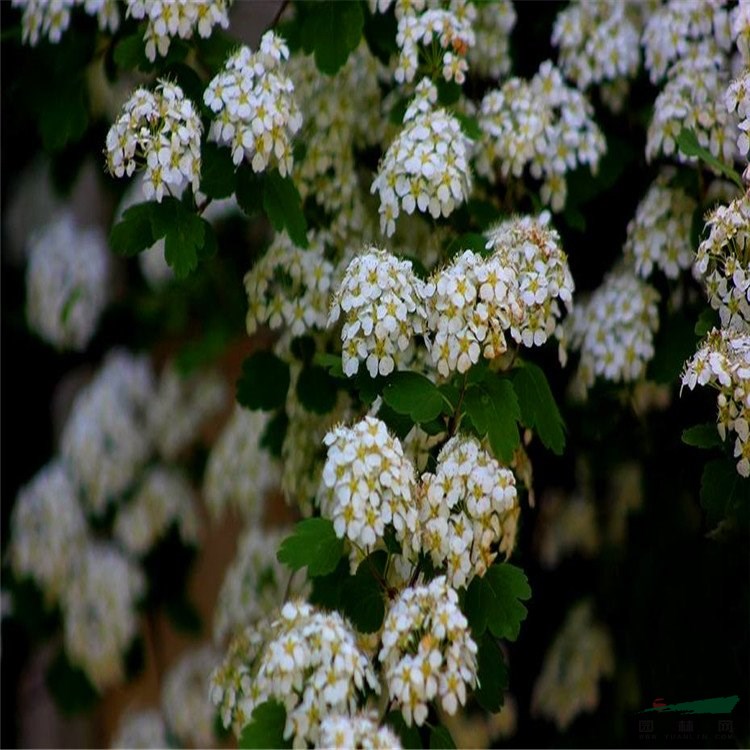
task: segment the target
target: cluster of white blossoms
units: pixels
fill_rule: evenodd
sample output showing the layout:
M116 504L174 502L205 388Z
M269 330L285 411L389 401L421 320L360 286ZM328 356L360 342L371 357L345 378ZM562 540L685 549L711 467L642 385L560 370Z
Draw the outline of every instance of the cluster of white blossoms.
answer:
M282 604L285 588L289 574L277 560L276 553L282 538L287 535L283 530L269 530L251 526L246 529L238 541L235 557L225 574L214 613L213 634L215 642L219 643L241 631L245 626L253 624L262 618L268 616Z
M289 58L289 50L283 40L272 31L267 31L261 39L259 50L253 54L245 45L228 58L223 69L209 84L204 94L204 102L215 115L209 130L208 139L231 148L233 162L237 167L245 159L250 163L254 172L261 172L276 164L282 177L291 172L293 161L291 141L302 125L302 117L294 97L294 84L281 65Z
M741 58L746 66L750 65L750 5L746 2L740 2L731 13L730 17L732 38L735 42Z
M530 216L516 217L505 221L490 229L487 234L488 240L486 247L503 266L514 269L516 288L512 293L522 306L524 315L519 319L511 318L510 334L516 342L528 347L542 345L555 331L562 313L560 301L571 311L574 285L566 254L562 249L559 233L550 225L550 215L546 211L536 217Z
M437 8L420 9L418 3L414 3L398 20L396 43L399 48L399 55L394 74L395 80L400 83L413 81L419 67L420 50L424 50L423 55L428 58L430 65L440 65L443 78L447 81L454 81L460 85L464 82L467 69L466 53L475 43L475 37L472 26L472 16L473 6L462 2L453 4L461 7L459 12Z
M695 161L697 157L689 157L677 150L676 140L683 128L694 131L700 145L708 150L719 160L732 163L736 154L737 126L724 104L724 94L729 84L729 75L725 60L719 57L701 56L681 59L670 68L668 80L655 102L653 118L647 130L646 158L650 161L661 155L673 156L682 162Z
M447 582L456 589L466 586L475 575L482 577L497 555L497 547L502 535L501 518L517 504L515 478L510 470L504 468L482 447L476 438L457 434L447 442L437 457L437 466L434 474L427 473L422 476L420 511L423 550L429 553L436 568L446 567Z
M514 320L521 321L522 309L514 294L517 284L514 269L506 265L497 257L485 258L467 249L449 265L433 274L430 281L427 309L429 329L432 334L426 341L433 362L441 376L446 377L453 371L464 373L483 356L489 359L495 358L508 349L504 331L510 328Z
M340 750L363 747L372 750L401 750L402 745L397 735L388 726L380 726L376 712L356 714L352 716L331 715L324 718L320 725L319 747Z
M229 506L238 511L247 521L256 522L262 517L264 510L264 500L267 493L279 484L279 466L267 451L261 449L260 441L268 422L268 415L262 412L245 409L237 404L229 420L211 450L204 475L203 494L209 510L215 518L220 517Z
M70 580L77 555L87 536L86 524L77 496L77 491L62 462L56 460L41 469L19 493L14 505L11 519L10 564L16 578L31 577L43 593L48 604L59 600Z
M75 482L81 489L85 509L95 515L101 515L107 507L126 491L151 455L151 448L147 427L147 410L153 402L153 374L146 357L135 357L121 350L114 350L107 358L92 382L83 389L76 398L61 437L61 453Z
M392 528L405 556L410 557L419 550L418 510L413 500L415 474L413 465L404 455L400 441L389 434L386 425L378 419L368 416L350 428L342 425L334 428L323 440L328 450L318 497L322 515L332 520L336 536L350 540L353 546L352 558L355 562L382 542L387 528Z
M591 601L583 601L573 607L545 657L542 670L534 686L532 698L532 714L553 720L560 731L564 731L579 713L593 711L599 703L599 680L613 675L615 666L611 638L607 629L594 620Z
M413 272L412 263L406 260L401 261L386 251L370 246L363 254L356 256L348 266L343 279L331 301L328 324L333 325L343 313L342 340L342 361L344 373L351 377L357 373L361 362L365 363L371 377L390 374L394 369L410 361L412 354L411 344L414 336L424 335L426 327L426 312L424 299L429 290Z
M388 148L379 166L377 175L370 190L379 194L381 231L388 237L395 232L395 221L402 211L410 215L416 210L429 213L434 218L449 216L457 206L468 198L472 184L469 160L470 139L463 133L459 120L442 108L434 109L438 90L427 78L418 83L415 97L406 111L403 128Z
M286 709L285 739L292 739L295 747L304 747L304 743L318 744L320 735L320 722L326 715L353 715L365 690L379 691L379 684L368 658L358 646L354 631L337 612L323 612L302 601L292 601L285 604L278 619L271 626L270 636L256 659L257 668L245 683L240 683L241 698L235 694L233 703L239 698L244 716L249 717L256 706L270 699L283 703ZM222 705L224 691L214 675L211 693L214 705Z
M722 440L726 440L728 434L735 433L734 456L737 460L737 472L744 477L750 477L750 334L747 325L744 330L728 329L713 329L695 354L686 364L682 377L682 386L686 385L692 390L697 385L712 384L719 392L717 399L718 412L717 429Z
M148 709L139 711L128 712L121 716L117 729L111 740L110 747L114 749L131 750L135 748L165 748L169 746L168 731L162 715L157 709Z
M287 329L292 336L299 336L316 329L324 329L326 325L329 293L334 267L325 257L324 243L317 237L312 238L308 250L297 247L285 233L277 233L266 252L244 276L244 285L248 300L246 327L249 335L255 334L259 326L266 325L273 330Z
M92 339L102 312L110 298L109 282L110 274L109 256L105 238L99 229L84 229L76 225L74 217L67 212L60 215L31 237L26 275L26 313L29 326L42 338L59 349L83 350Z
M193 490L186 476L177 469L156 465L148 470L135 492L135 496L119 509L113 529L114 536L129 553L140 557L149 552L156 544L174 525L183 543L196 545L198 537L198 519Z
M494 182L497 178L496 166L502 179L521 177L527 167L534 178L542 181L541 199L555 211L563 210L567 195L566 173L582 165L588 165L594 172L606 148L604 136L594 120L592 106L580 91L565 84L561 72L549 61L545 61L531 81L512 77L499 88L486 93L480 105L477 119L483 135L477 149L477 172Z
M169 728L183 746L191 746L201 748L215 747L217 743L214 730L215 712L207 694L207 688L211 674L220 661L219 655L209 644L187 651L169 670L165 676L162 691L162 703L164 715Z
M739 122L738 126L739 134L737 141L737 147L741 156L747 159L750 148L750 69L746 69L741 75L730 83L725 96L725 102L727 109L730 113L736 112ZM746 64L750 65L750 61Z
M498 0L492 3L480 4L476 9L476 17L473 26L476 43L468 49L467 60L472 70L487 79L498 80L509 72L511 68L510 45L510 35L516 23L516 14L511 0Z
M428 703L437 698L446 714L452 715L466 702L467 690L475 686L477 679L477 645L471 637L467 621L460 608L456 591L448 585L445 577L441 576L424 585L406 588L393 603L387 614L383 625L382 646L377 657L382 664L389 697L401 710L407 725L423 725L428 715Z
M155 61L157 54L162 57L167 56L172 38L191 39L197 30L201 38L210 37L216 24L225 29L229 26L228 11L232 0L126 0L127 15L138 20L145 19L147 23L144 37L146 57L151 61Z
M719 205L708 214L706 224L709 234L700 244L695 259L694 272L703 280L711 307L719 312L722 327L743 330L750 328L750 260L747 255L750 250L750 197L744 194L727 205Z
M91 542L80 553L62 600L65 650L72 663L80 666L97 689L102 690L119 682L124 676L124 656L139 628L135 606L145 592L145 579L141 570L113 545L100 542Z
M640 10L638 4L621 0L595 0L572 3L557 15L552 34L552 44L558 47L560 67L566 76L583 91L594 85L602 85L613 97L605 98L606 102L613 101L615 111L621 111L629 81L637 74L640 63Z
M191 444L195 441L202 426L209 420L217 416L226 404L228 394L226 383L222 376L216 370L200 371L189 376L182 375L171 361L164 367L159 378L153 400L148 412L148 424L155 447L161 457L167 460L173 460Z
M194 105L177 85L161 79L153 92L139 87L125 103L121 114L108 131L106 139L107 170L115 177L131 176L139 166L145 166L143 189L145 197L160 202L165 194L180 193L188 183L194 191L198 191L201 169L201 155L200 146L202 127L201 119ZM153 3L167 7L171 3Z
M13 0L12 5L22 9L22 41L36 47L41 37L46 37L50 43L57 44L61 39L63 34L69 27L72 9L81 6L88 15L96 16L99 29L103 31L108 30L114 32L119 28L120 16L117 0Z
M664 4L651 7L646 15L646 23L642 38L645 55L645 66L653 83L657 83L668 73L671 77L670 66L675 62L697 57L707 57L714 58L728 52L731 48L730 19L724 0L702 0L698 2L679 0L669 0Z
M682 270L689 268L693 261L694 254L692 248L691 233L693 217L698 204L682 188L670 186L670 182L677 172L670 168L662 171L637 207L635 215L628 225L624 253L634 261L637 274L647 280L656 267L671 279L676 279Z
M579 299L575 307L562 326L561 359L565 365L567 347L580 351L580 363L575 377L577 390L581 396L591 387L598 376L613 382L632 382L642 377L654 353L653 337L659 322L657 303L659 298L658 292L639 278L629 268L620 268L608 274L601 286L587 299Z

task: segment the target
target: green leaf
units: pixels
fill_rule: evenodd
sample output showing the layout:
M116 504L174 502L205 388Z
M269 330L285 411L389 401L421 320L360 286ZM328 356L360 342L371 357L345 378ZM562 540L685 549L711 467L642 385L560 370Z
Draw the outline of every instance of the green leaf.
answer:
M364 20L361 4L357 2L341 2L337 0L317 0L316 2L305 4L306 18L302 31L302 43L307 52L314 52L316 65L320 71L328 75L335 75L346 62L350 53L356 49L362 36Z
M498 221L502 215L498 208L491 202L477 198L471 198L467 204L468 213L481 231Z
M290 177L282 177L278 171L273 171L266 176L263 189L263 209L274 227L278 231L286 230L292 241L299 247L306 248L308 244L307 237L307 224L302 209L302 204L300 194ZM348 6L350 3L342 3Z
M318 576L312 579L309 600L311 604L330 610L338 610L342 609L341 598L346 582L352 578L349 572L349 561L347 556L343 556L333 572L323 576Z
M235 168L229 149L220 147L211 141L203 144L201 156L201 177L200 181L201 191L213 199L223 199L235 192L236 182Z
M226 329L218 325L213 325L201 336L184 344L178 351L174 361L175 367L181 376L186 377L201 368L212 364L223 354L229 342L229 336Z
M156 240L152 229L151 218L152 209L155 204L147 201L130 207L124 212L121 220L112 228L109 239L112 250L119 255L133 256L151 247Z
M654 356L647 368L647 378L665 384L672 383L678 380L685 362L695 351L697 342L693 324L683 313L671 315L662 321L654 340Z
M476 118L464 114L459 112L453 112L452 115L458 120L465 135L472 140L477 141L482 135L482 131Z
M414 423L409 416L398 413L385 403L383 403L378 411L377 417L384 422L390 431L400 440L404 440L409 433L414 428Z
M715 525L733 512L750 504L750 479L743 478L738 474L734 461L730 459L721 458L710 461L705 465L702 476L700 495L701 506L705 509L709 524Z
M59 151L69 144L79 141L89 126L89 109L86 83L82 78L78 77L72 81L62 82L62 88L52 91L47 95L40 91L36 92L37 101L34 106L37 111L39 132L45 149L49 151Z
M164 607L165 613L172 624L178 632L184 633L190 635L200 635L202 627L202 622L200 614L194 604L183 593L180 597L170 599L166 602Z
M432 421L442 413L445 402L437 386L424 376L415 372L404 371L395 373L389 377L388 382L383 391L383 401L399 414L409 415L415 423Z
M439 750L444 749L451 750L455 750L456 746L447 728L441 725L438 725L431 727L430 732L429 744L430 750Z
M482 235L478 233L466 233L456 238L450 242L446 251L447 255L451 257L460 253L466 250L471 250L481 255L486 255L488 251L486 249L487 239Z
M391 711L385 718L385 723L393 729L401 741L402 747L406 750L422 750L423 746L417 725L407 726L402 714L400 711Z
M334 409L337 398L337 391L336 382L323 367L316 365L308 365L302 369L297 382L296 391L300 402L305 409L318 414L326 414Z
M134 70L138 68L144 69L149 67L150 63L145 54L145 46L141 32L138 31L134 33L124 37L118 41L114 49L113 56L114 61L119 68L125 71Z
M740 175L733 169L719 160L707 149L701 146L694 131L689 129L683 128L678 136L676 140L678 148L685 155L691 157L696 157L737 184L740 189L744 191L744 187Z
M397 24L394 13L371 12L367 4L364 4L365 18L363 33L371 53L387 66L390 60L391 55L398 53L398 46L396 42Z
M293 534L283 540L277 554L277 559L295 571L303 567L308 567L308 576L313 577L326 575L335 570L343 553L343 540L336 537L332 521L322 518L310 518L297 523Z
M204 39L198 36L193 38L192 42L196 48L199 57L210 71L215 75L223 67L228 57L239 45L239 41L230 36L215 26L210 37Z
M520 444L520 437L517 424L521 414L517 398L512 384L509 380L500 378L487 378L484 382L471 385L466 391L464 401L466 412L480 435L487 435L494 454L500 461L507 463L511 461L515 450Z
M236 399L241 405L249 409L271 411L284 405L290 382L289 365L269 351L258 351L249 356L243 363L241 375L237 383Z
M332 377L339 379L347 379L343 372L341 356L323 352L317 352L313 357L313 363L325 368Z
M197 268L199 253L205 242L206 235L205 230L206 222L176 199L172 197L165 197L160 203L152 203L150 213L152 233L155 240L165 237L165 259L174 272L177 278L184 278Z
M721 440L715 423L707 423L693 426L684 430L682 434L682 442L690 446L707 449L722 445Z
M68 715L80 713L92 709L99 697L99 695L83 670L70 662L62 647L51 663L46 674L46 684L57 705L63 713Z
M292 748L291 740L285 740L283 735L286 722L286 711L284 705L274 700L269 700L255 707L249 723L243 728L239 740L239 748L249 750L258 750L268 748Z
M260 439L260 446L267 449L270 454L275 457L280 457L284 439L288 428L289 420L285 411L281 410L269 421Z
M707 335L713 328L717 327L720 322L716 311L709 307L702 311L695 325L694 330L695 335L701 338Z
M342 604L344 612L351 622L362 633L374 633L379 630L383 622L385 614L384 592L374 572L382 576L388 554L383 550L378 550L360 562L355 575L347 580L342 591Z
M536 432L544 445L559 456L563 453L565 445L564 423L544 373L541 368L530 362L525 362L523 366L513 370L512 382L520 407L522 423Z
M485 710L492 713L499 711L504 703L504 693L508 686L508 673L502 651L498 643L487 631L478 643L478 686L475 692L475 697L480 706Z
M235 193L238 204L242 210L247 216L252 218L260 211L263 204L263 193L264 179L263 175L254 173L249 165L244 161L239 167L236 174L236 186Z
M436 87L438 91L438 101L441 106L449 107L454 104L460 99L462 92L461 86L454 81L447 81L441 77L436 81Z

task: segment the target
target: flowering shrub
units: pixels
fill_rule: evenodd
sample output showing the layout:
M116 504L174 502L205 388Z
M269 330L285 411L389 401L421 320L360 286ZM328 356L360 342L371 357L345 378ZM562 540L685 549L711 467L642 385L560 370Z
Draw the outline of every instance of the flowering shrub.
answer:
M70 369L54 401L56 428L14 472L3 585L11 618L53 644L47 686L64 709L84 709L137 674L144 659L158 672L160 705L127 707L112 746L217 745L233 733L240 747L473 747L520 730L522 744L554 745L550 731L573 731L583 713L611 711L609 693L650 699L652 663L639 674L632 648L645 648L659 595L657 568L689 563L695 591L728 608L709 576L724 575L708 545L725 545L727 559L745 544L750 506L750 166L750 13L746 2L574 0L564 7L467 0L360 0L281 3L270 27L250 34L229 0L13 0L5 45L21 74L10 138L27 130L30 146L12 157L6 231L10 250L2 259L23 288L8 330L57 376ZM199 612L189 596L193 560L211 543L230 561ZM201 639L169 665L160 664L159 633L164 621ZM589 572L565 578L571 556ZM622 621L645 626L630 636L621 637ZM48 161L27 166L40 142Z

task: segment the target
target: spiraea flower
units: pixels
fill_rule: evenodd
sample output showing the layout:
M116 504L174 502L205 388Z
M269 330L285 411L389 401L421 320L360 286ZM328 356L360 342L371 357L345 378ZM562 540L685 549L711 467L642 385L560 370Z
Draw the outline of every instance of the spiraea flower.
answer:
M482 134L477 153L477 172L493 181L510 177L520 178L528 167L531 177L542 181L541 198L557 212L563 209L567 195L566 173L584 164L595 171L606 147L604 136L593 119L593 109L581 92L566 85L559 70L549 61L545 61L531 81L512 77L500 88L488 92L481 102L478 119Z
M261 448L260 442L268 422L268 415L262 412L252 411L236 405L233 413L213 447L209 456L205 472L203 490L207 506L214 517L220 517L229 505L237 510L248 521L257 522L263 514L265 495L279 484L279 468L268 452Z
M143 711L128 712L121 716L117 730L111 741L110 747L125 750L131 750L135 748L151 748L155 750L169 746L169 741L167 735L167 728L162 715L157 709L148 709Z
M521 320L522 308L515 296L517 284L514 269L503 264L498 257L485 258L467 249L448 266L434 273L430 280L427 306L430 335L426 341L434 364L443 378L457 370L463 374L483 356L489 360L508 350L504 331L510 328L514 319Z
M436 568L445 566L447 581L454 588L465 587L476 574L482 577L497 555L497 547L502 535L502 518L517 505L515 478L510 470L504 468L472 437L456 435L447 442L438 455L435 473L422 475L420 511L422 530L422 549L429 553Z
M497 80L506 75L511 70L510 43L510 35L516 23L516 14L511 0L497 0L497 2L481 4L476 7L476 18L473 24L475 43L469 47L466 57L472 71L486 78Z
M360 363L364 362L371 377L390 374L397 366L408 362L411 352L410 346L414 337L425 333L426 313L424 302L426 287L415 275L410 261L401 261L387 252L371 246L364 254L356 256L347 268L342 281L332 299L328 321L329 325L335 323L343 313L344 321L342 329L342 360L344 373L350 377L358 372Z
M379 726L377 714L373 712L356 714L352 716L331 715L326 717L321 721L319 746L341 750L358 747L365 747L375 750L400 750L402 746L399 738L388 726Z
M560 731L564 731L579 713L593 711L599 703L599 683L602 678L612 677L615 665L610 634L606 628L595 621L591 601L583 601L572 608L545 657L541 672L534 686L532 698L532 714L554 721Z
M80 552L64 594L62 605L64 620L64 642L67 655L71 662L82 669L96 688L102 690L117 684L124 676L124 656L138 630L136 606L145 591L145 579L141 570L113 545L98 542L90 543Z
M624 253L634 259L636 272L644 279L648 279L656 266L670 279L676 279L681 271L689 267L693 260L693 250L691 236L693 217L697 204L683 189L670 186L670 182L677 172L672 169L664 169L637 207L635 216L628 224Z
M416 96L406 111L403 128L387 150L370 191L379 193L381 229L387 237L395 232L395 222L401 211L411 215L416 209L435 218L449 216L457 206L467 199L471 189L471 173L469 163L469 138L465 136L457 119L442 108L434 109L438 91L428 78L418 83Z
M284 704L286 709L285 739L292 739L295 747L305 747L304 743L318 743L320 739L320 722L328 715L351 715L355 713L366 691L379 692L379 685L368 658L357 645L355 634L345 620L336 612L323 612L301 601L290 601L284 605L279 618L272 624L269 636L245 681L239 680L239 690L232 701L241 707L242 715L249 718L255 706L272 699ZM226 693L220 676L214 675L212 682L212 696L216 705L221 705ZM250 655L258 651L251 646Z
M326 435L324 442L327 447L327 458L318 495L322 516L332 519L337 537L349 540L354 546L353 555L357 559L357 551L367 553L383 541L386 528L392 528L407 558L419 549L418 526L419 513L412 497L415 479L413 465L404 455L400 441L389 434L386 425L380 420L368 416L352 427L338 426Z
M739 122L739 135L737 141L738 150L743 157L747 158L750 150L750 69L747 69L736 79L731 82L725 96L725 104L730 113L736 112Z
M55 44L59 42L70 24L71 12L75 7L82 7L88 16L96 16L99 29L103 31L108 30L114 32L119 28L120 14L116 0L13 0L12 5L21 8L23 13L21 22L23 42L36 47L41 37L46 37L49 42Z
M742 59L746 66L750 65L750 5L745 2L740 2L731 12L730 18L731 26L731 35L736 45Z
M407 724L421 726L427 718L429 703L436 699L447 714L452 715L466 702L467 690L475 686L477 678L477 647L470 634L467 620L459 608L457 591L450 587L443 575L424 585L406 588L390 607L383 626L382 645L378 658L382 665L390 698L401 711Z
M750 198L745 194L726 205L719 205L708 214L706 224L709 234L700 244L695 258L694 273L703 281L712 308L719 311L722 327L743 330L750 330L750 267L746 258L750 244Z
M77 555L86 538L86 524L77 495L77 489L69 476L63 463L57 460L43 467L20 491L13 509L11 521L10 563L16 578L31 577L50 603L58 601L70 580Z
M682 377L682 385L694 390L695 386L711 384L718 390L717 403L718 408L717 429L722 440L726 440L728 434L735 433L734 457L738 459L737 470L743 478L750 475L750 336L747 327L743 330L730 329L713 329L693 357L687 362Z
M157 54L162 57L167 56L172 38L191 39L197 31L202 39L211 36L214 25L226 29L229 23L228 12L232 0L126 0L127 8L127 15L139 20L146 19L146 28L144 36L146 55L151 62L155 61Z
M610 273L599 288L588 298L579 298L575 307L562 326L561 359L565 363L567 347L580 351L580 363L575 378L576 390L582 397L598 376L615 383L636 381L643 376L647 365L654 355L653 337L659 323L657 303L659 298L658 292L635 275L633 271L625 267Z
M215 747L217 742L214 731L214 710L209 697L207 688L211 674L220 661L219 655L209 644L187 651L170 669L165 676L162 691L162 704L165 718L171 730L180 742L191 746L204 748Z
M107 169L115 177L131 176L139 166L145 169L143 188L145 197L160 202L165 194L180 193L188 183L194 191L198 191L201 168L200 144L202 128L200 117L194 105L177 85L161 79L153 92L143 88L137 89L124 105L122 113L109 130L106 139ZM170 7L171 3L153 3Z
M302 117L294 97L294 84L283 68L283 62L289 58L289 50L282 38L269 30L262 37L259 50L253 54L245 45L229 57L223 69L210 83L204 95L204 102L216 116L209 129L209 140L231 147L233 163L238 166L246 158L254 172L266 171L270 166L277 166L282 177L291 171L293 161L291 141L302 125Z
M196 510L194 492L186 476L177 470L158 465L148 470L134 496L119 510L114 527L114 536L129 553L138 556L144 556L174 526L184 543L195 545L198 539L198 518Z
M46 341L60 349L84 350L96 331L99 319L110 297L109 285L110 265L105 238L99 229L84 229L77 226L71 213L63 213L31 237L26 275L26 314L30 327Z
M332 264L325 258L325 247L319 237L312 238L309 249L300 249L283 233L278 233L266 252L245 275L244 284L248 299L248 309L246 320L247 332L251 335L263 324L274 330L287 329L292 336L299 336L317 329L324 329L326 325L329 292L334 269Z
M555 331L562 313L560 302L571 310L574 284L565 253L562 249L559 234L549 223L550 217L547 211L537 217L525 216L506 220L488 231L487 248L504 268L512 268L517 286L513 293L523 308L523 314L520 319L511 319L510 334L516 342L528 347L542 345Z

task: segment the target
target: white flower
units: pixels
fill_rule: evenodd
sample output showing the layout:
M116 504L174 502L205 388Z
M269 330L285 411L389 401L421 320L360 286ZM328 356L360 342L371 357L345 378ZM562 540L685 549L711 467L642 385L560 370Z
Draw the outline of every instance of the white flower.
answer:
M400 740L394 732L387 726L379 726L377 714L372 712L350 716L332 715L327 716L321 721L319 746L341 750L358 747L364 747L374 750L400 750L402 746Z
M63 33L69 27L72 9L81 6L88 15L96 15L99 29L115 31L119 28L120 15L116 0L13 0L12 5L23 9L22 24L22 41L35 47L41 38L46 36L49 42L55 44L60 41Z
M493 3L479 4L476 8L476 19L473 24L475 43L469 47L466 57L471 69L483 77L498 80L511 70L510 35L516 23L516 13L510 0L497 0Z
M150 709L134 712L126 712L120 718L117 730L111 741L111 747L126 750L131 750L135 748L152 748L156 750L168 747L167 728L163 717L157 709Z
M735 43L746 66L750 65L750 5L746 2L740 2L731 12L731 32L732 38Z
M737 141L738 150L743 157L747 158L750 150L750 70L745 70L742 75L730 83L725 96L726 109L731 113L736 112L739 119L739 135Z

